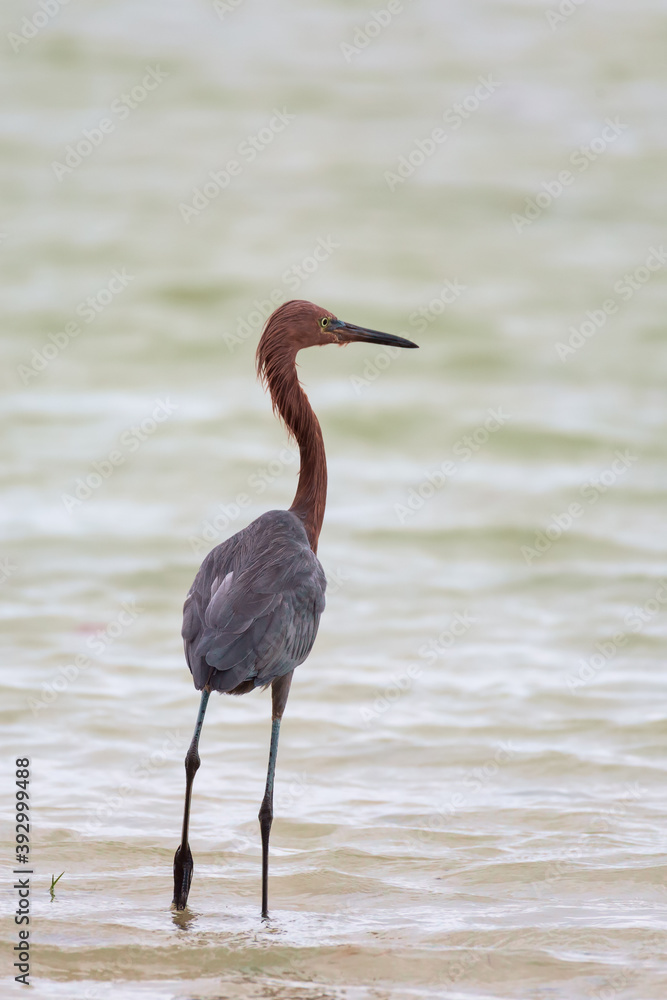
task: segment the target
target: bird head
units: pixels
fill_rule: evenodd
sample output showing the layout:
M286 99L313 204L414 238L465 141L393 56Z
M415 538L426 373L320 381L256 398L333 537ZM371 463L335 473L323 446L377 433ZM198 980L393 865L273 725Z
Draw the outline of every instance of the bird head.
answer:
M336 345L341 346L354 342L363 342L405 348L417 348L416 344L404 338L358 326L339 319L330 311L305 300L291 300L278 307L268 319L259 345L257 355L260 368L269 353L277 352L294 356L301 349L312 346Z

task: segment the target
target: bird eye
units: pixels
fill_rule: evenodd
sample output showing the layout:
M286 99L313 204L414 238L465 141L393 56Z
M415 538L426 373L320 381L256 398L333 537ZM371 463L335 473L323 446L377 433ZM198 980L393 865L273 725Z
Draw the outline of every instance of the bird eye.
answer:
M328 326L329 322L329 317L325 316L321 318L320 323L320 324L322 328L326 328Z

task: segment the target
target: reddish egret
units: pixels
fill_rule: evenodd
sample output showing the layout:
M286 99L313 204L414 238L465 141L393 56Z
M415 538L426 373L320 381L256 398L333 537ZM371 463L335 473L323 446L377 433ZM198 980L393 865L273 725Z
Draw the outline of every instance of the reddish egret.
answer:
M297 378L296 353L303 348L320 345L343 345L357 341L408 348L418 347L412 341L342 322L330 312L306 301L294 300L281 305L267 320L257 351L257 373L269 390L273 406L300 448L300 467L297 491L290 511L269 511L211 551L204 560L185 601L182 633L186 658L196 687L202 694L193 738L185 759L186 789L181 843L174 857L174 906L181 911L186 905L193 873L193 859L187 839L193 779L200 765L198 744L210 691L241 695L257 687L272 686L272 726L266 788L259 812L262 847L262 918L268 918L268 851L273 812L273 787L280 725L295 668L305 660L313 646L324 605L325 575L316 553L326 503L327 469L321 427Z

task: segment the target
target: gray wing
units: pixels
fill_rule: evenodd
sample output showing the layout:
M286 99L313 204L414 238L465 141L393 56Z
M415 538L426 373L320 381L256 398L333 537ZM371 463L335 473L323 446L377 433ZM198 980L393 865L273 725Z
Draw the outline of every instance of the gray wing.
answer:
M295 514L283 511L272 511L263 515L246 528L212 551L203 562L184 605L183 636L187 661L198 691L208 685L214 690L230 692L242 685L244 690L269 683L292 670L306 658L313 645L324 606L325 578L321 565L310 548L304 528Z

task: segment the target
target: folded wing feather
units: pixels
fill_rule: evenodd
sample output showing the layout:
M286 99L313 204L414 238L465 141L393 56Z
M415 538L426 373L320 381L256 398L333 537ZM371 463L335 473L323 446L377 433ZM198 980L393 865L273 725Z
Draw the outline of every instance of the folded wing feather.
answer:
M201 690L206 684L218 691L231 691L240 684L251 682L256 686L264 685L289 672L306 658L314 642L324 604L325 578L321 565L309 547L306 534L298 518L289 512L271 511L210 552L202 565L184 605L183 635L186 655L196 687Z

